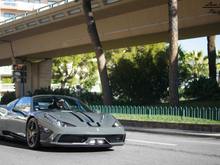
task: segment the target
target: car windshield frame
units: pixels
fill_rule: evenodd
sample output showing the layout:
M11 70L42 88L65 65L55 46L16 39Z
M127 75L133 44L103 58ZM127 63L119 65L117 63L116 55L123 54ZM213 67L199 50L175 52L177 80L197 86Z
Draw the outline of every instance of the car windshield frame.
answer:
M94 112L84 103L78 99L74 98L74 97L59 95L39 95L41 96L37 96L33 97L33 111L45 111L43 112L54 110L59 110L63 111L63 110L67 111L82 112ZM64 104L65 104L63 108L55 108L57 107L50 108L54 102L58 101L63 99L64 100Z

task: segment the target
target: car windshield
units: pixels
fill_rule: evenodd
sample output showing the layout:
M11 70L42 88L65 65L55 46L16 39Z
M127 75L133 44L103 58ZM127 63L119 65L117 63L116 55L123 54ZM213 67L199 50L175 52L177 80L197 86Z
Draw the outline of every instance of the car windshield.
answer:
M44 111L56 109L57 110L66 110L77 111L92 112L92 110L90 110L90 108L79 100L71 97L63 96L38 96L33 98L33 107L35 111L43 110Z

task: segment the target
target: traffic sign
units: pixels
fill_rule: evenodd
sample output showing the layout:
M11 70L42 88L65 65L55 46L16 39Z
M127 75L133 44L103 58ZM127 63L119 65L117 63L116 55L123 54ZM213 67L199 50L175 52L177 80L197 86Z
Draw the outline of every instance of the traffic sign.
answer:
M27 72L27 68L25 64L14 64L13 67L13 82L17 82L26 83Z

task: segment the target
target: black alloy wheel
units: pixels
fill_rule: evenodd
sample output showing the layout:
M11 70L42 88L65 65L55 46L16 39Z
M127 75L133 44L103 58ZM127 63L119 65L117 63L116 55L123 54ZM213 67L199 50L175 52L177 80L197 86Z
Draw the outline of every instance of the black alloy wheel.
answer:
M36 149L40 147L40 132L38 123L36 119L35 118L31 118L28 122L26 128L26 140L29 148L34 149Z

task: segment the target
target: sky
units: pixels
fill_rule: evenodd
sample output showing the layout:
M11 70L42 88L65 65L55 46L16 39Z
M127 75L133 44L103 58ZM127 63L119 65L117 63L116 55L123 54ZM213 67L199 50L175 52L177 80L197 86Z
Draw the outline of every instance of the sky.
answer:
M180 44L183 49L183 50L188 51L202 51L205 56L207 55L207 41L206 37L201 37L199 38L190 39L180 40L179 42L179 46ZM220 35L216 35L216 49L217 51L220 50Z

